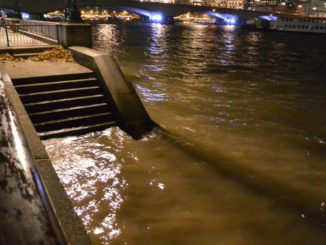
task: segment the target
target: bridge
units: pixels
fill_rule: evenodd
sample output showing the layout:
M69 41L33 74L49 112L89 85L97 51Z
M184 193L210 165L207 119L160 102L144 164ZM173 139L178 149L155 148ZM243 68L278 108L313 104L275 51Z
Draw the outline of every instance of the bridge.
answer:
M97 7L105 9L110 9L121 8L119 9L128 8L139 9L152 12L158 12L164 16L173 17L189 12L195 12L199 13L211 11L215 11L221 14L228 14L237 16L240 19L244 19L255 18L269 13L258 11L251 11L247 10L235 9L218 8L211 6L200 6L189 4L173 4L153 2L143 2L131 0L79 0L79 7L82 8L93 7ZM67 0L53 0L49 1L45 0L19 0L19 6L21 11L29 13L45 13L56 10L64 9ZM11 9L15 9L15 4L13 0L0 0L0 8Z

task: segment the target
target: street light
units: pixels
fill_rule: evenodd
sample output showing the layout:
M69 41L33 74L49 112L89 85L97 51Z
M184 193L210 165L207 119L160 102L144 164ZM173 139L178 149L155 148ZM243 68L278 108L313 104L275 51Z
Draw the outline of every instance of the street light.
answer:
M66 3L65 14L65 20L69 22L80 22L82 21L79 9L78 8L78 0L68 0L67 5Z

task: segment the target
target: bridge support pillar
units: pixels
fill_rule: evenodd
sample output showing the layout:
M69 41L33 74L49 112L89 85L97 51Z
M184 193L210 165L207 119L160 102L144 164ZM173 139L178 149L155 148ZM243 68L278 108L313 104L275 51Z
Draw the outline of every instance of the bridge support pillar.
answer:
M58 38L59 44L65 46L63 47L76 46L82 46L91 48L92 44L91 28L90 24L82 23L63 23L59 25L58 34Z
M66 6L65 11L65 21L72 22L82 22L81 15L78 7L77 0L69 0Z

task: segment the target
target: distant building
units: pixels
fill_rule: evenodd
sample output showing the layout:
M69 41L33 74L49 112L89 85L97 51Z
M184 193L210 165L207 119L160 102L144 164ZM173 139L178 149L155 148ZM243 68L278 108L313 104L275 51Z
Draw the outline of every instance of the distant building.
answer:
M223 8L239 9L243 9L245 5L245 1L243 0L215 0L215 6Z
M209 6L225 8L239 9L243 9L245 0L175 0L175 3L186 4L196 5L201 6Z
M279 4L280 0L247 0L245 4L244 4L246 9L265 11L271 11L275 9L278 4Z
M326 17L326 1L324 0L309 0L311 1L306 1L309 2L307 11L309 15L318 16Z

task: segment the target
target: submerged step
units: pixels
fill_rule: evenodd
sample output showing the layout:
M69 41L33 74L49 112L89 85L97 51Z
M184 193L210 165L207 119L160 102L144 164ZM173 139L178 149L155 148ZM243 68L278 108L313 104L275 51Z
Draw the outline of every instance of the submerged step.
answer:
M96 114L106 112L110 112L110 108L108 104L106 103L101 103L99 104L95 104L82 106L72 107L54 110L50 110L39 112L29 114L30 117L34 124L35 123L45 122L49 121L63 119L72 117L85 116L92 114Z
M113 117L111 112L105 112L107 113L103 113L91 115L77 117L73 117L59 120L56 120L39 123L35 123L34 125L37 132L44 132L48 131L59 130L65 128L69 128L83 126L89 126L91 125L114 121Z
M102 93L99 86L91 86L93 87L89 87L74 89L67 89L51 91L33 93L20 95L20 97L23 103L28 103L44 101L51 101L59 99L69 98L76 97L91 95L101 94Z
M95 94L97 95L85 96L77 97L61 99L53 101L43 101L39 102L27 103L25 104L25 108L28 113L34 113L65 108L69 108L79 106L89 105L102 103L106 103L106 98L101 94Z
M99 84L96 78L86 78L82 79L78 79L70 80L58 81L43 83L35 83L20 85L15 86L16 89L19 94L25 94L38 92L53 91L63 89L77 88L88 87L96 85L98 86Z
M89 126L79 127L75 127L67 129L58 130L54 131L40 133L38 134L41 139L44 140L52 138L57 138L62 137L79 135L102 130L109 128L113 126L115 126L118 124L114 121L109 121L111 122L100 123L102 124L97 124Z

